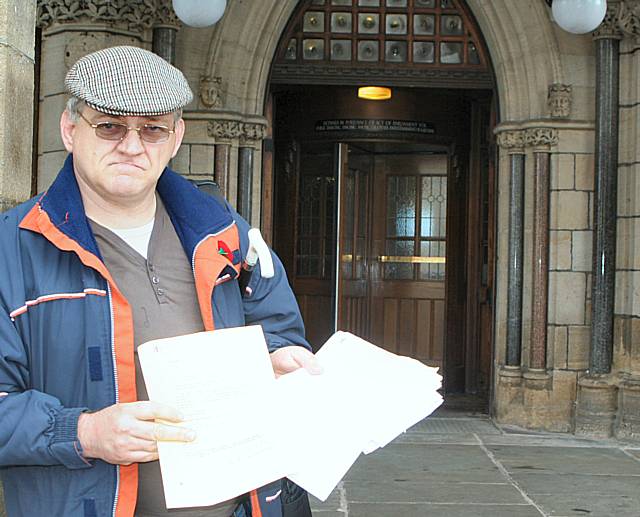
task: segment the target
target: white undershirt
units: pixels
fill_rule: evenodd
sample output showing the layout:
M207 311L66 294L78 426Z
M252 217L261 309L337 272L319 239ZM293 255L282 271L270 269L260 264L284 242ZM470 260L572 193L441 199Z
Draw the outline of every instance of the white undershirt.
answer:
M107 227L105 227L115 234L146 259L147 257L148 246L154 225L155 218L152 218L151 221L142 226L134 228L118 229Z

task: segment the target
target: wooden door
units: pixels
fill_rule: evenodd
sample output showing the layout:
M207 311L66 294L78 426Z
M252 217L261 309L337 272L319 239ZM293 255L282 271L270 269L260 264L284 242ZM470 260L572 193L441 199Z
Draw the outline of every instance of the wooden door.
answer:
M292 286L297 297L305 325L307 339L315 351L331 336L335 328L336 203L337 147L333 144L323 144L303 143L295 147L291 178L295 180L294 196L295 210L284 204L282 212L275 215L289 221L289 227L295 223L293 258L288 270L292 276Z
M340 309L339 328L352 331L393 352L413 357L431 365L441 366L444 346L446 239L447 156L417 153L395 154L357 152L352 146L345 168L341 200L341 262L338 302Z
M370 336L370 313L368 271L370 263L368 252L370 245L369 233L370 181L373 171L374 155L369 151L342 143L338 150L340 200L338 218L340 222L339 233L338 254L340 258L339 269L337 327L341 330L347 330L368 340Z

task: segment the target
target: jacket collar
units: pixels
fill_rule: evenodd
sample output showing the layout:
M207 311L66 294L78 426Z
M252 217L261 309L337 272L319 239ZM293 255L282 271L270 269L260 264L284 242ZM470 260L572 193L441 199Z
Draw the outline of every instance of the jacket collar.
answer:
M195 247L206 235L215 235L223 231L234 223L231 213L215 199L198 189L180 175L166 167L158 182L157 189L185 250L191 258ZM73 156L69 155L56 179L39 201L40 206L48 215L53 224L66 235L80 244L83 248L101 258L98 247L86 216L80 192L73 169Z

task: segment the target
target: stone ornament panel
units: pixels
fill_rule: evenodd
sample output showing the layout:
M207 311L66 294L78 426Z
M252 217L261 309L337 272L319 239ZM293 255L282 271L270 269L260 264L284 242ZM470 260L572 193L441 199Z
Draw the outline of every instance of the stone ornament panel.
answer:
M172 26L177 28L180 24L171 6L171 0L37 0L37 27L46 29L55 24L74 23L80 22L99 23L121 26L133 31L140 31L157 26Z
M243 122L234 120L213 120L208 122L208 135L218 140L239 140L241 145L254 146L263 140L266 136L266 127L264 124Z
M522 153L524 149L524 131L520 130L509 130L498 133L497 138L497 142L500 147L506 150L511 153Z
M524 140L527 147L539 148L543 148L547 149L552 146L556 145L558 142L558 133L556 129L552 128L530 128L525 130Z
M547 150L552 146L557 145L559 138L557 128L537 127L531 128L515 130L506 130L502 131L497 134L497 142L500 147L506 150L509 154L523 153L525 147L537 149Z

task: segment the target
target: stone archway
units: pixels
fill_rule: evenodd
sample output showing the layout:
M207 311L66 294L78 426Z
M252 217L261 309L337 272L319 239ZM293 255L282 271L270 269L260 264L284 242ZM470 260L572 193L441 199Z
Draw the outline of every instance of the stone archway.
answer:
M497 87L500 100L500 116L502 120L515 121L528 120L545 117L547 112L546 99L548 85L563 81L560 53L547 8L543 2L531 2L523 13L522 5L508 0L485 2L478 0L467 0L467 4L476 18L485 38L495 68ZM263 115L271 63L282 33L299 0L265 0L259 3L230 2L222 26L212 34L204 75L224 77L225 103L223 109L249 115ZM248 43L238 45L238 41Z

